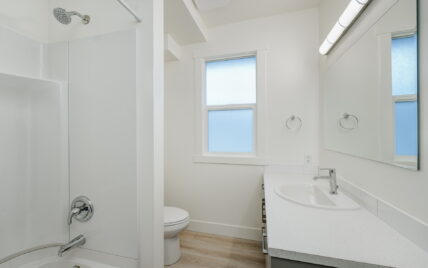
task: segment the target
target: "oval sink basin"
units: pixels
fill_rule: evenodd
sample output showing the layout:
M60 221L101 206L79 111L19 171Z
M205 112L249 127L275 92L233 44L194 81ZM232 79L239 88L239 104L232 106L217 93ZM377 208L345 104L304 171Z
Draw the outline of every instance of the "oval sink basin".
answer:
M334 210L352 210L360 208L358 204L348 197L340 192L336 195L331 195L327 190L322 188L315 184L307 183L299 183L297 184L287 184L281 185L276 187L275 191L277 195L286 200L302 205L310 207Z

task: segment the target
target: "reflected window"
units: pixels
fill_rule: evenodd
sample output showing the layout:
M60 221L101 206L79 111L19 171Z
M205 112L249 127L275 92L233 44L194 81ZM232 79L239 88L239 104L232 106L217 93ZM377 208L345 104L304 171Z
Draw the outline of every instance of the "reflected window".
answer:
M418 83L417 60L417 35L411 35L411 36L395 38L392 39L392 88L394 96L402 95L417 94Z
M418 156L418 104L417 100L418 86L417 41L417 35L409 35L409 36L393 38L392 41L392 92L394 104L395 142L395 155L399 161L412 161L412 157ZM409 157L407 160L405 157Z

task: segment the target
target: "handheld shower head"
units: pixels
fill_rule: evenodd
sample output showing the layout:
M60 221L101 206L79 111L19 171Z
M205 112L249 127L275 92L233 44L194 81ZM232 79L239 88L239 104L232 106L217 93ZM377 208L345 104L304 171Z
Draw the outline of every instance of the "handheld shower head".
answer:
M65 25L66 25L70 24L72 20L72 16L76 15L82 19L82 23L86 25L87 24L89 23L91 18L87 15L83 15L75 11L71 11L69 12L62 8L58 8L60 7L53 9L53 14L56 19L61 23Z

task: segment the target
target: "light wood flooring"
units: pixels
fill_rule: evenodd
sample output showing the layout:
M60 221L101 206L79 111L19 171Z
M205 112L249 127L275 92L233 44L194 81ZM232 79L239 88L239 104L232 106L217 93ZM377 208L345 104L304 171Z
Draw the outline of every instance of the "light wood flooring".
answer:
M248 240L232 238L214 235L188 231L184 231L180 236L182 253L182 257L179 262L171 266L165 266L169 268L265 268L265 256L262 254L260 242Z

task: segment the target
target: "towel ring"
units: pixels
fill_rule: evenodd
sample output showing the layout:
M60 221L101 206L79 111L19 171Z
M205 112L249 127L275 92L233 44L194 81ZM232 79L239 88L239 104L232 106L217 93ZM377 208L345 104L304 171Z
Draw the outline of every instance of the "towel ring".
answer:
M342 117L342 118L339 119L338 124L340 127L341 128L345 130L354 130L358 127L359 123L359 120L357 116L352 114L346 113L344 113ZM349 127L344 124L344 122L349 120L352 119L353 119L355 123L354 122L354 126Z
M297 131L301 129L303 123L301 118L297 116L293 115L292 115L286 120L286 124L285 124L287 128L288 129L292 131ZM297 125L293 126L292 122L297 122Z

